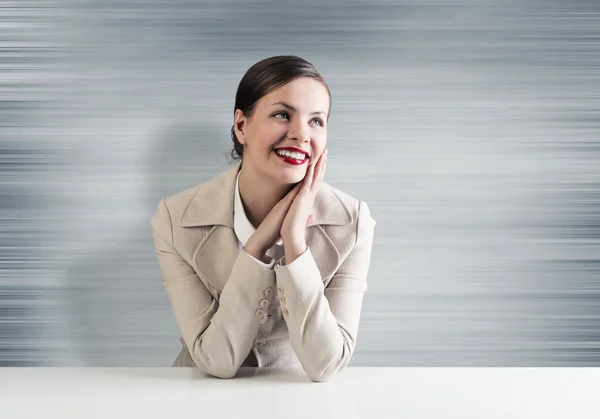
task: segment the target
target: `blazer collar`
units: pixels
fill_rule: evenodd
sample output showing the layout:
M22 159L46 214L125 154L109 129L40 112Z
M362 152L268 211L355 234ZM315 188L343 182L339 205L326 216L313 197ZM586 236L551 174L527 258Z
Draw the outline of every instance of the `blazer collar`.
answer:
M180 220L180 226L187 227L221 225L234 229L234 223L233 213L235 186L237 175L241 167L242 162L238 161L235 165L208 182L196 186L196 192L188 202L182 213ZM315 198L313 209L313 221L307 226L320 225L346 225L353 221L349 209L338 197L331 186L323 182Z

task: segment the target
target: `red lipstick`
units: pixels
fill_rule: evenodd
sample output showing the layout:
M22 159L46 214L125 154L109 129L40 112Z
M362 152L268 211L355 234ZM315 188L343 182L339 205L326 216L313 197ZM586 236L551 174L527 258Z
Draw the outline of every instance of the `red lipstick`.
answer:
M289 164L298 166L303 164L309 161L309 154L305 151L299 148L295 147L280 147L274 150L274 151L277 156L284 161ZM301 160L294 158L290 156L284 156L277 153L277 150L286 150L296 152L306 156L305 158Z

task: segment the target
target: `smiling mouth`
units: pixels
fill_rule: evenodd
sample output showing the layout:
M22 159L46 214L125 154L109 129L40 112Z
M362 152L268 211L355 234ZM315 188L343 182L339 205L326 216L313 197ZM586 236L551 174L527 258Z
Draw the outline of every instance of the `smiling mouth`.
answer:
M289 164L294 165L301 165L305 163L309 160L309 155L295 151L288 150L284 149L276 149L274 151L277 156L284 161Z

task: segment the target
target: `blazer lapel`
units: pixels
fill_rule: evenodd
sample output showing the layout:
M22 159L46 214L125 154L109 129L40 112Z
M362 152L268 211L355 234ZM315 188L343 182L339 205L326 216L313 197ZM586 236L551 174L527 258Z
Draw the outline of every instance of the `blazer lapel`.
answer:
M241 167L241 160L229 169L210 181L197 186L197 193L190 199L181 216L179 224L183 227L211 227L194 252L192 260L199 275L221 292L228 279L239 251L239 246L234 229L233 214L235 179ZM325 230L325 225L340 226L348 224L353 221L350 211L338 197L330 185L323 183L315 198L313 209L313 221L307 227L307 242L324 281L328 279L334 274L340 263L341 256L335 244Z
M219 291L222 291L224 286L228 279L234 263L239 252L238 244L234 229L233 214L235 180L241 166L241 161L236 164L210 181L197 186L197 192L190 200L182 213L180 221L181 226L186 228L195 227L210 227L209 231L203 238L193 253L192 262L198 275Z
M236 259L239 253L239 247L236 234L233 229L223 226L215 225L200 244L197 248L193 256L193 261L199 276L209 282L217 290L222 291L229 277Z
M233 166L210 181L197 186L197 192L189 201L187 205L182 212L180 223L181 227L191 227L220 225L233 229L233 210L235 179L241 167L241 160Z

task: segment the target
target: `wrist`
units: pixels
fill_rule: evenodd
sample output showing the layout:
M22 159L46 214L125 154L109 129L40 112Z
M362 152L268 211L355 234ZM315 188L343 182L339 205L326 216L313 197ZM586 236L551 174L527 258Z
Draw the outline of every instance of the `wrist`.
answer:
M304 233L302 232L303 233L293 234L282 234L281 236L284 246L287 245L298 247L305 245L306 245L306 238Z
M285 264L289 264L295 260L307 250L307 245L305 241L287 242L287 244L284 240Z
M253 241L252 242L252 238L250 238L247 242L246 244L243 248L248 254L259 260L264 260L264 258L266 254L267 249L264 248L264 246L261 246Z

